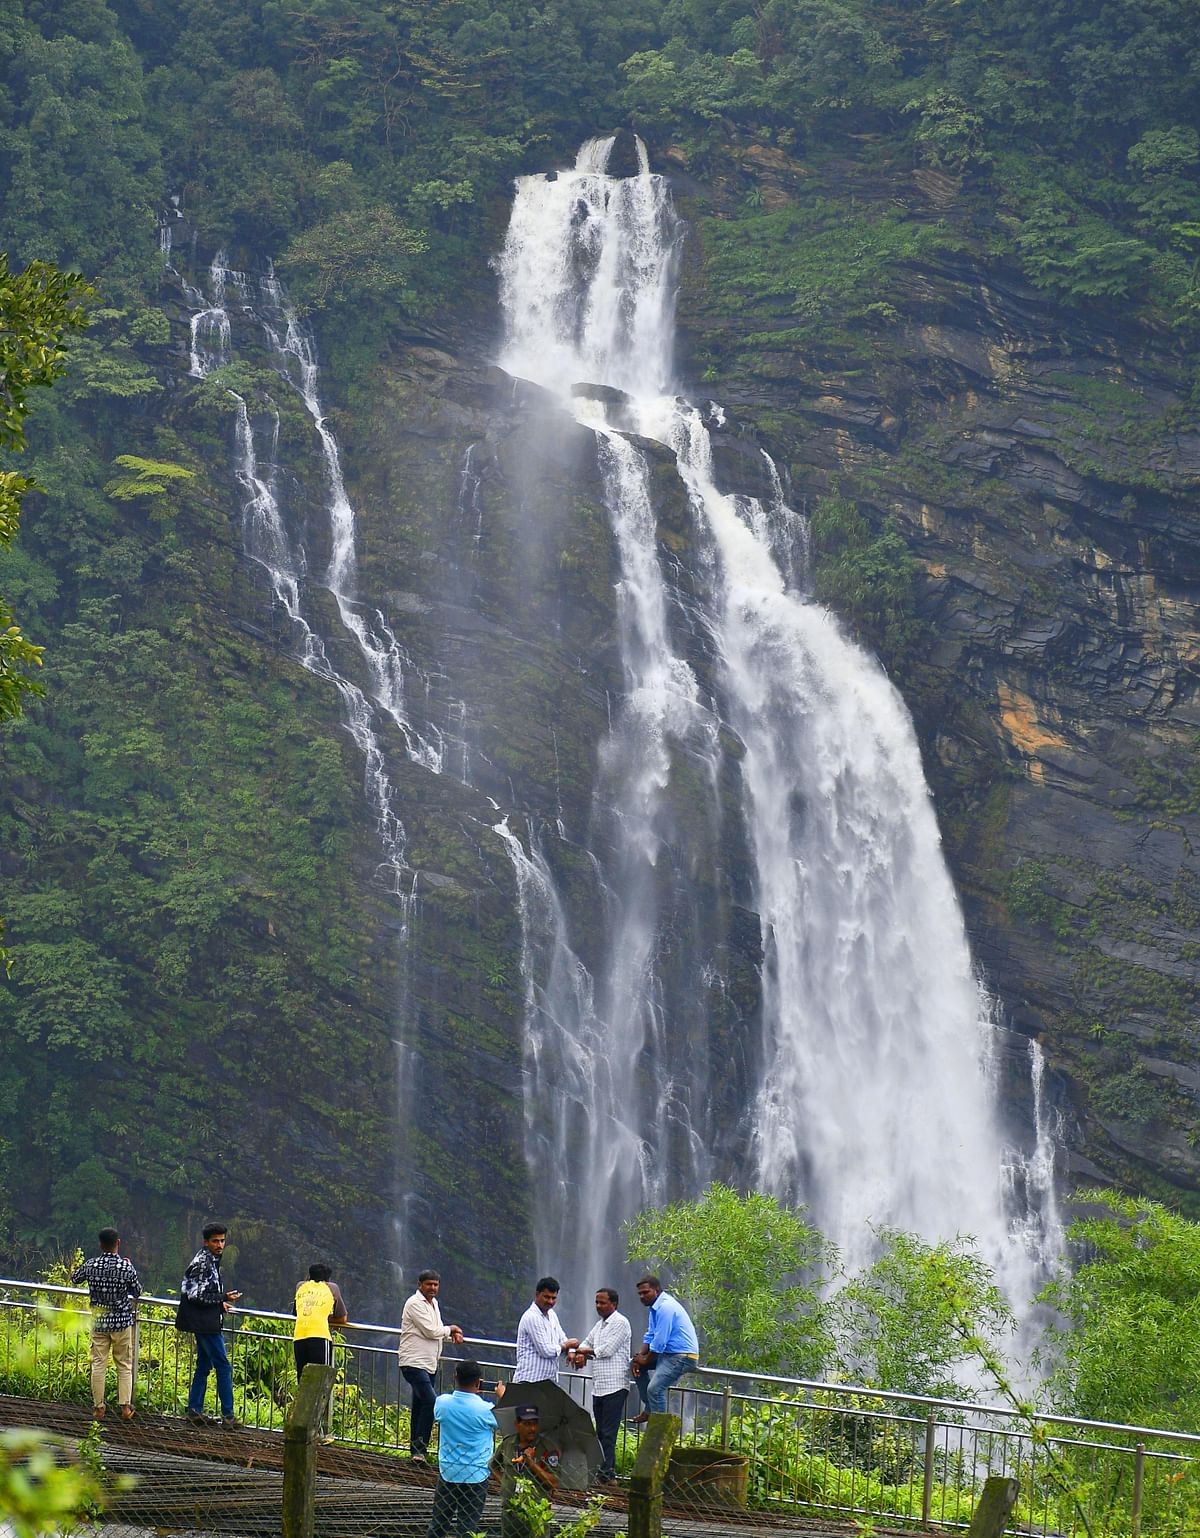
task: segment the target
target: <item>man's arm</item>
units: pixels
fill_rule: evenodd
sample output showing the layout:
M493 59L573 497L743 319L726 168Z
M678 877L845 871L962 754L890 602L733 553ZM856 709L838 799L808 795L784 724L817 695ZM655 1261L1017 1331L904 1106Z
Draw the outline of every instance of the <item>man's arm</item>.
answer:
M329 1286L334 1298L334 1308L329 1317L329 1323L333 1326L342 1326L348 1322L348 1312L339 1285L331 1282Z
M71 1280L72 1285L78 1285L91 1279L89 1269L90 1261L86 1260L72 1273Z
M127 1295L134 1299L139 1298L143 1290L136 1269L131 1262L126 1259Z

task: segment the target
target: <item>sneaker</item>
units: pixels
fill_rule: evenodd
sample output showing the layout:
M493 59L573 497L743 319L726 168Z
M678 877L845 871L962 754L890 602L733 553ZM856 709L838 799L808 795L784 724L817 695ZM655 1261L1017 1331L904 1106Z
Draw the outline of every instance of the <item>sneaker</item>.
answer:
M93 1418L97 1421L103 1421L106 1416L106 1410L104 1406L97 1406L93 1408Z
M427 1455L423 1452L415 1452L411 1454L410 1462L417 1467L426 1468L430 1466Z
M129 1421L133 1419L135 1414L134 1407L130 1404L124 1404L120 1406L120 1416L123 1421Z
M215 1426L219 1423L214 1419L201 1412L196 1411L189 1409L186 1413L186 1419L189 1424L210 1428Z
M243 1424L241 1420L235 1415L222 1415L220 1423L223 1429L241 1429Z

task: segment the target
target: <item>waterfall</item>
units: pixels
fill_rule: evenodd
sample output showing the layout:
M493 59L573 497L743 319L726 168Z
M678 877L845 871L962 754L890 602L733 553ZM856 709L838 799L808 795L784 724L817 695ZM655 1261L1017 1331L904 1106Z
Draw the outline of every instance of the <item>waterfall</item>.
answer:
M516 872L525 937L527 1146L538 1189L553 1180L577 1225L563 1224L561 1204L540 1202L539 1262L589 1292L620 1257L616 1221L673 1190L695 1192L715 1174L803 1203L853 1268L873 1258L872 1224L910 1228L929 1240L969 1232L1023 1307L1038 1262L1035 1226L1006 1200L1006 1150L986 1063L992 1024L944 857L910 717L883 670L807 592L806 520L791 508L768 456L766 500L723 493L714 474L711 427L722 420L671 393L675 259L681 233L664 179L651 174L639 143L640 174L619 180L605 173L612 139L585 143L572 171L520 178L498 270L506 330L501 366L552 391L592 431L620 566L617 605L625 692L599 756L595 850L604 902L585 968L543 849L503 832ZM761 1023L746 1056L753 1069L749 1130L739 1157L720 1168L711 1154L713 1081L664 984L663 872L677 762L686 758L716 820L724 734L737 740L736 773L761 939ZM674 644L671 617L684 607L661 563L640 437L672 450L692 517L694 603L715 658L710 700ZM693 934L695 951L720 983L719 959Z

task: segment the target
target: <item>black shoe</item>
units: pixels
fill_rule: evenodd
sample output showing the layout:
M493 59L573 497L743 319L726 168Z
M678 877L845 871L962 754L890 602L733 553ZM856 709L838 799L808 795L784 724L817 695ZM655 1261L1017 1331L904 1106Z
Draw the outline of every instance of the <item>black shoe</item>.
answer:
M235 1415L222 1415L220 1424L225 1429L241 1429L243 1424L241 1420Z
M189 1424L210 1428L214 1427L219 1424L216 1420L203 1413L189 1409L186 1413L186 1419Z
M430 1467L428 1457L424 1451L414 1451L410 1457L410 1463L418 1467L426 1468Z

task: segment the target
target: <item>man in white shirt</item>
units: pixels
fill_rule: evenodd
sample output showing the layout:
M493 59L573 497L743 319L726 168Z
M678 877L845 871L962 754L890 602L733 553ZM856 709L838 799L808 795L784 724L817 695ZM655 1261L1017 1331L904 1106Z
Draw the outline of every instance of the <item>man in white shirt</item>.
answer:
M461 1343L464 1337L459 1325L443 1325L438 1300L441 1279L436 1271L424 1270L419 1274L417 1289L403 1308L398 1358L402 1374L412 1391L410 1430L410 1455L415 1462L425 1463L433 1428L436 1397L435 1382L443 1342Z
M615 1447L627 1397L630 1374L631 1344L631 1324L618 1310L618 1293L613 1288L602 1288L596 1292L595 1306L599 1319L574 1353L572 1359L575 1365L582 1366L589 1360L593 1361L592 1380L592 1412L603 1457L597 1478L602 1484L616 1480Z
M566 1338L554 1307L561 1287L555 1278L546 1275L537 1282L534 1299L519 1321L516 1340L516 1362L513 1382L531 1383L547 1380L557 1381L561 1356L578 1348L578 1338Z

